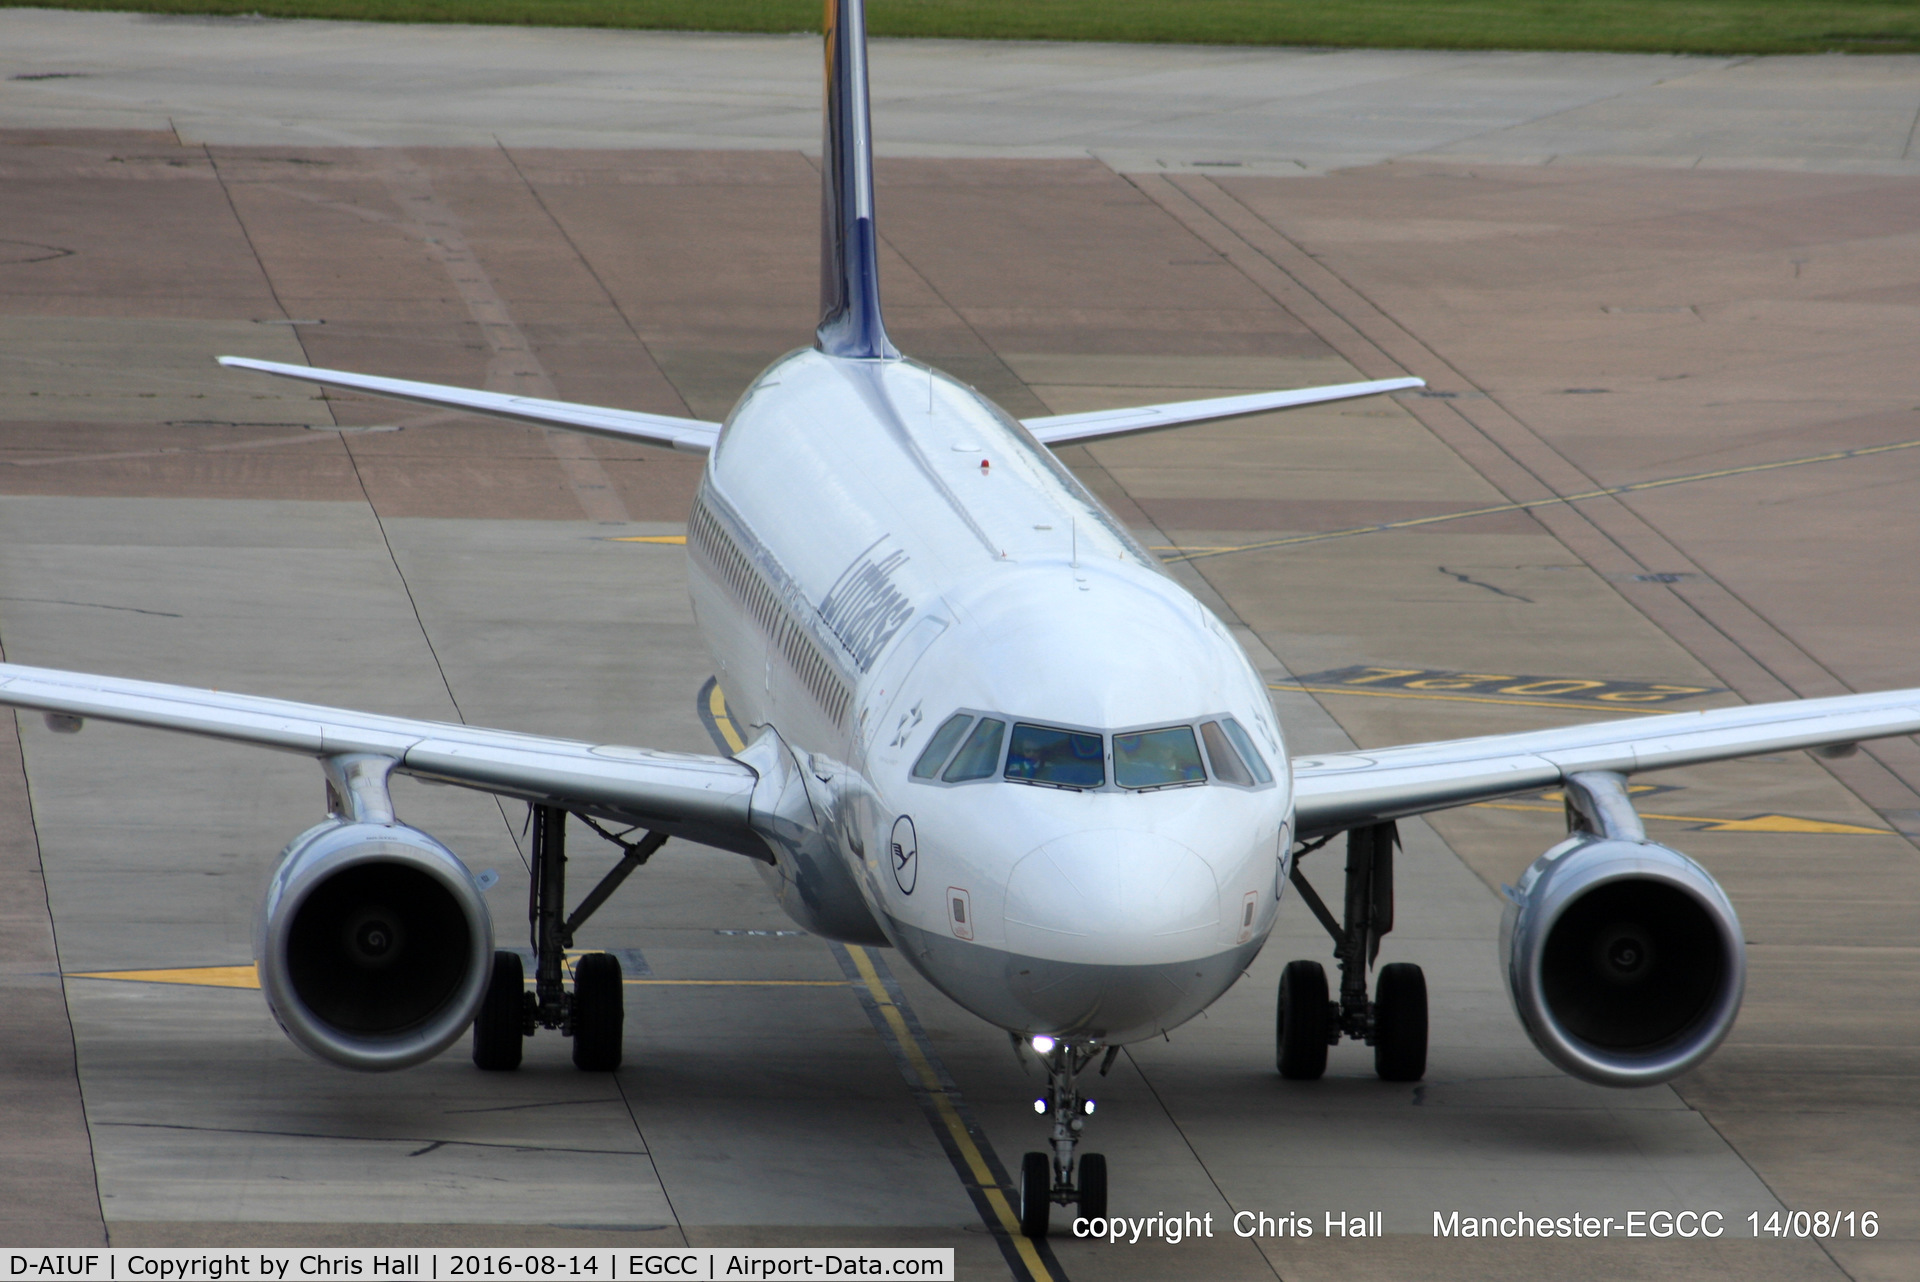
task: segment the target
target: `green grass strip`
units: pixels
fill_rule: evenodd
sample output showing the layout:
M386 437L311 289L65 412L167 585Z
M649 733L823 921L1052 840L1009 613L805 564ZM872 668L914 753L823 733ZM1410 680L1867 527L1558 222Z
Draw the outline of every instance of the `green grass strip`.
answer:
M1839 3L1814 0L870 0L869 30L879 36L1441 49L1575 50L1717 54L1920 51L1920 0ZM821 7L817 0L34 0L35 7L400 22L441 22L748 32L818 31Z

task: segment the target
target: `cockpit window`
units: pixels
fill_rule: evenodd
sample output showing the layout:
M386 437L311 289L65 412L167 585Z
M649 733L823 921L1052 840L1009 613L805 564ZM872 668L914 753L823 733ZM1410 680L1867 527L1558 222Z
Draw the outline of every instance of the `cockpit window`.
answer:
M1206 774L1192 728L1187 725L1138 732L1117 734L1113 736L1115 781L1121 787L1131 789L1150 789L1205 782Z
M1101 735L1075 732L1036 725L1015 724L1005 771L1006 779L1040 785L1076 789L1100 788L1105 781L1103 739Z
M1259 783L1264 785L1272 782L1272 773L1244 728L1233 717L1224 717L1220 723Z
M1000 750L1006 723L992 718L984 718L976 725L952 763L941 778L946 782L958 782L991 777L999 766Z
M930 779L935 777L972 720L971 715L962 713L948 718L934 734L912 769L912 777L918 779Z
M1222 782L1245 787L1253 786L1253 778L1248 768L1230 743L1219 722L1208 721L1202 725L1201 731L1212 764L1214 776Z

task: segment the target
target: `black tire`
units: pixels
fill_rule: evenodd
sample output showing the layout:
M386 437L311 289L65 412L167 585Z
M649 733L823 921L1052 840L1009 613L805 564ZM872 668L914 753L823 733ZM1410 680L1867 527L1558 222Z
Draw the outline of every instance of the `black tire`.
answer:
M1106 1160L1102 1154L1083 1154L1079 1160L1078 1208L1080 1216L1089 1220L1106 1218L1108 1213L1108 1181Z
M1317 1080L1324 1076L1328 1047L1328 999L1325 971L1317 961L1295 960L1286 965L1280 984L1276 1020L1277 1066L1281 1075L1288 1080Z
M575 965L572 1013L572 1057L577 1069L592 1072L611 1072L618 1068L622 1060L624 1025L624 993L622 973L618 958L606 953L592 953L581 956Z
M1393 963L1382 968L1377 979L1373 1016L1375 1065L1378 1076L1385 1081L1408 1082L1421 1080L1425 1071L1429 1028L1426 985L1421 967L1408 963Z
M488 987L473 1025L472 1058L478 1068L488 1071L512 1071L521 1066L525 1020L524 967L518 953L497 950L494 954Z
M1038 1152L1028 1152L1022 1159L1020 1181L1018 1191L1018 1214L1022 1234L1031 1239L1043 1239L1048 1235L1050 1224L1052 1167L1048 1155Z

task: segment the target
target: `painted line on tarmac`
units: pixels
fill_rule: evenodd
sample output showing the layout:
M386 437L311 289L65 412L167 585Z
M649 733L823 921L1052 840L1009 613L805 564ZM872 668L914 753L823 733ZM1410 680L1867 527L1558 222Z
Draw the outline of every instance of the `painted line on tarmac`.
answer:
M1273 691L1456 702L1547 708L1562 710L1603 712L1618 715L1665 715L1668 710L1643 708L1569 700L1533 700L1457 694L1448 694L1333 686L1304 685L1292 682L1277 682L1267 685Z
M848 972L871 1020L890 1050L979 1214L1001 1249L1013 1276L1022 1282L1049 1282L1066 1277L1046 1243L1023 1235L1013 1206L1014 1184L970 1112L958 1088L938 1058L904 994L881 958L859 945L830 945Z
M1771 813L1731 819L1638 812L1640 819L1695 825L1695 831L1762 833L1813 835L1872 835L1899 836L1895 830ZM1470 808L1485 808L1514 811L1564 814L1564 806L1495 802L1471 803Z
M1414 528L1477 517L1532 510L1734 476L1865 457L1920 447L1920 439L1859 448L1601 488L1568 495L1486 506L1456 512L1324 532L1299 535L1229 547L1191 548L1163 558L1170 562L1181 562Z
M875 1029L890 1052L986 1228L993 1235L1015 1279L1021 1282L1065 1282L1065 1275L1047 1244L1022 1235L1012 1201L1014 1184L939 1057L904 994L882 959L864 947L833 942L829 944ZM716 678L710 678L696 696L696 709L717 746L734 754L746 744L731 718Z
M64 978L254 990L260 987L254 965L228 965L97 972L66 972ZM763 988L824 988L843 989L849 986L848 980L753 979L681 979L640 978L623 980L625 986L756 987Z

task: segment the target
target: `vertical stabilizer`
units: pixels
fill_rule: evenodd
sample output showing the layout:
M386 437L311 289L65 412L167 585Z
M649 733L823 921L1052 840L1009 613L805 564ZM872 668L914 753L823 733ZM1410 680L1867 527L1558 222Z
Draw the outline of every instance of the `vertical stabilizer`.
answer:
M865 359L894 359L900 355L886 336L879 302L876 234L873 207L872 147L868 94L864 0L825 0L825 83L822 210L821 317L817 332L819 349L832 356Z

